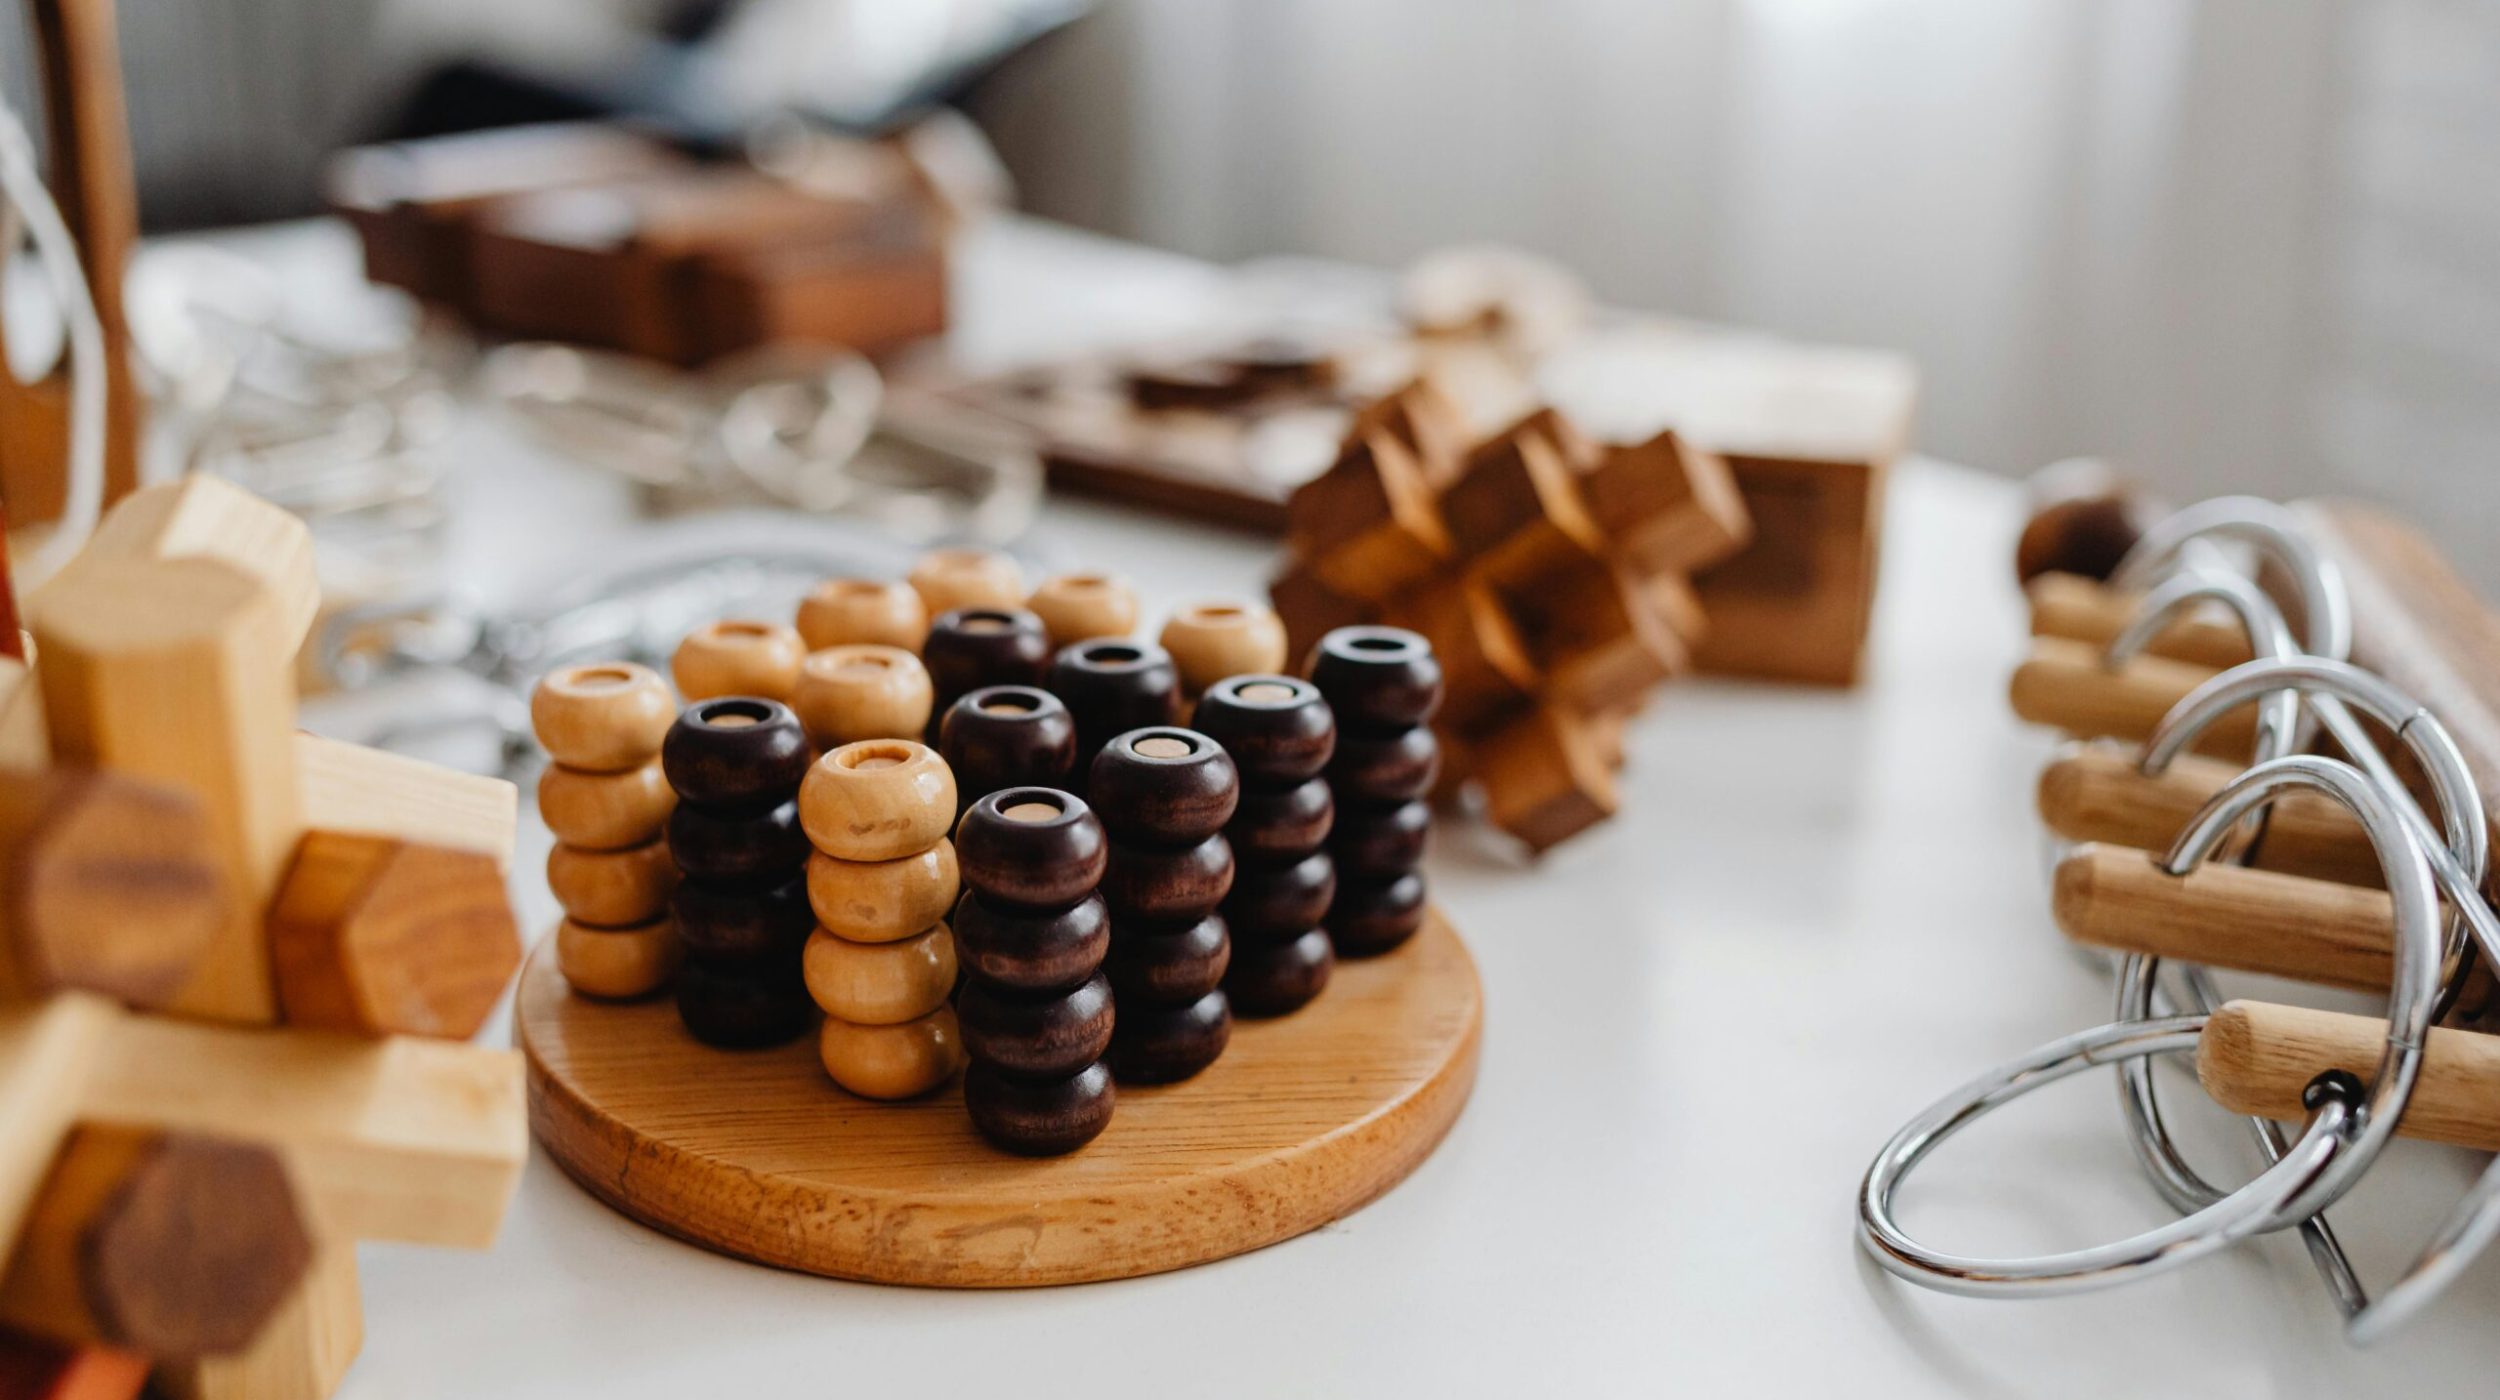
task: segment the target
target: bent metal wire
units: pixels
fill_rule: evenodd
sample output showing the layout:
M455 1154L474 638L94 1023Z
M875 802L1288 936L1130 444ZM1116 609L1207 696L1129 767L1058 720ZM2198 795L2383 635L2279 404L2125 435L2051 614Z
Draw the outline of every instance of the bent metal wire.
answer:
M2250 1182L2225 1193L2186 1164L2160 1114L2149 1059L2192 1050L2217 999L2202 968L2181 968L2188 1015L2157 1016L2159 959L2132 955L2121 962L2116 1019L1994 1068L1916 1116L1878 1154L1859 1191L1859 1241L1885 1269L1920 1285L1977 1297L2086 1291L2164 1272L2256 1235L2296 1226L2356 1345L2390 1336L2430 1303L2500 1232L2500 1158L2462 1196L2415 1262L2373 1302L2323 1215L2360 1179L2395 1132L2418 1074L2425 1034L2458 998L2476 957L2500 967L2500 920L2479 895L2489 841L2480 793L2446 727L2410 697L2348 661L2352 621L2340 573L2290 509L2254 498L2227 498L2195 505L2150 529L2113 580L2146 593L2139 613L2107 648L2112 667L2138 653L2182 608L2218 603L2246 632L2254 660L2214 676L2178 703L2142 747L2139 769L2157 777L2214 721L2245 703L2259 705L2254 764L2204 805L2160 861L2166 872L2183 876L2204 860L2246 861L2257 847L2268 807L2284 791L2317 790L2353 812L2378 854L2394 902L2396 942L2385 1052L2366 1087L2327 1076L2311 1087L2311 1118L2295 1141L2270 1120L2251 1119L2269 1166ZM1917 1243L1893 1219L1893 1199L1905 1177L1949 1135L2029 1090L2104 1063L2118 1068L2125 1121L2139 1162L2183 1219L2119 1242L2058 1254L1992 1260L1951 1254ZM2244 545L2288 578L2303 622L2297 637L2270 595L2233 566L2218 541ZM2435 829L2358 717L2383 725L2428 775L2441 820ZM2321 728L2351 762L2295 753Z

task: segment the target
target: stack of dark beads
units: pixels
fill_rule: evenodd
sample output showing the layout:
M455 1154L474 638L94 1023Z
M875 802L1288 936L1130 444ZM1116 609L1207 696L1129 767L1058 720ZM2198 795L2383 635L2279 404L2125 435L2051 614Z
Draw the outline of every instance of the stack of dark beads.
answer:
M976 689L960 697L943 713L937 748L956 777L959 807L966 810L980 798L1005 788L1033 786L1067 789L1077 760L1078 732L1068 706L1051 692L1028 685L992 685Z
M1114 737L1135 729L1169 725L1179 718L1180 676L1172 657L1160 646L1128 637L1104 637L1077 642L1061 649L1052 663L1046 686L1067 705L1076 725L1076 781L1089 782L1093 760Z
M1232 1010L1221 985L1231 953L1229 933L1219 908L1233 884L1234 858L1223 833L1240 797L1237 770L1222 746L1203 734L1168 726L1131 730L1110 740L1090 770L1093 803L1112 839L1103 893L1112 917L1110 965L1120 1012L1109 1058L1114 1074L1124 1082L1160 1084L1186 1079L1214 1063L1229 1042Z
M1336 888L1335 864L1325 848L1335 812L1329 784L1322 775L1335 749L1336 727L1330 707L1314 684L1277 675L1247 675L1223 679L1201 696L1192 726L1224 747L1239 771L1241 795L1226 833L1239 868L1222 910L1234 946L1223 984L1235 1012L1249 1016L1285 1015L1308 1003L1324 989L1336 964L1329 937L1322 927Z
M669 849L682 875L672 903L687 957L676 984L679 1013L690 1034L708 1044L730 1049L785 1043L807 1030L814 1013L802 974L802 951L814 924L803 877L810 846L799 822L796 795L812 759L808 741L795 714L777 701L733 695L700 701L684 709L664 739L661 754L662 773L680 798L665 827Z
M1432 819L1426 799L1439 769L1439 748L1428 723L1442 700L1442 670L1427 641L1413 632L1385 626L1352 626L1335 629L1321 638L1309 666L1310 679L1334 711L1339 737L1325 773L1335 799L1336 818L1327 846L1336 866L1337 886L1325 924L1338 956L1361 957L1385 953L1409 939L1423 921L1426 893L1420 867Z
M993 686L1038 686L1043 682L1051 659L1050 642L1040 617L1024 609L1004 607L965 607L941 613L932 622L920 653L934 690L928 743L941 747L944 720L956 702L972 691Z
M1112 1042L1114 1024L1113 993L1099 969L1109 943L1109 918L1095 890L1106 869L1105 828L1084 801L1062 791L1024 786L989 794L969 807L957 829L954 846L966 892L955 912L952 931L965 978L956 1007L970 1064L963 1087L966 1106L977 1129L999 1148L1026 1155L1058 1155L1080 1148L1107 1127L1116 1101L1112 1077L1099 1061Z

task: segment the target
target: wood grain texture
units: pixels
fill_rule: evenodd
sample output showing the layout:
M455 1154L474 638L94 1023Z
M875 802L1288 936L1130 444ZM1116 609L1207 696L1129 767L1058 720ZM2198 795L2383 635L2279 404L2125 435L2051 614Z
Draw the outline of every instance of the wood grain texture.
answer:
M120 1008L100 995L70 991L38 1004L29 1003L0 1008L0 1239L15 1238L62 1141L82 1115L87 1073L121 1018Z
M1240 1025L1223 1060L1182 1086L1125 1091L1109 1130L1076 1155L1041 1165L1001 1154L977 1139L955 1089L906 1105L853 1100L827 1081L812 1044L730 1057L691 1045L666 1006L600 1006L572 998L544 953L524 971L515 1034L529 1062L532 1125L551 1156L592 1193L639 1221L722 1252L786 1268L870 1281L956 1287L1050 1285L1158 1273L1258 1248L1322 1226L1376 1198L1422 1163L1452 1124L1474 1084L1482 997L1472 957L1439 917L1397 956L1341 970L1329 994L1289 1021Z
M2048 573L2032 580L2024 587L2030 610L2030 631L2035 636L2056 636L2105 648L2133 621L2141 601L2140 595L2115 589L2104 583L2065 573ZM2226 668L2250 660L2252 653L2245 634L2234 623L2193 613L2169 623L2146 646L2146 653L2216 669Z
M2131 752L2094 744L2062 757L2045 767L2037 787L2037 809L2050 832L2069 841L2094 841L2158 851L2166 849L2205 802L2242 769L2237 764L2185 755L2157 778L2141 775ZM2304 791L2283 794L2268 808L2267 827L2251 861L2256 868L2368 886L2382 885L2384 876L2376 854L2354 817L2331 799Z
M2379 1018L2258 1002L2233 1001L2214 1013L2198 1043L2197 1074L2208 1095L2227 1110L2297 1123L2307 1117L2302 1093L2317 1075L2339 1068L2368 1082L2383 1051L2386 1026ZM2436 1027L2429 1032L2420 1078L2396 1130L2402 1136L2444 1142L2488 1152L2500 1151L2500 1036Z
M2087 843L2059 862L2054 875L2052 909L2059 927L2069 938L2094 946L2267 974L2362 991L2385 991L2392 973L2393 903L2385 891L2267 871L2207 863L2182 878L2166 874L2145 850Z
M2062 638L2044 637L2035 639L2028 656L2015 671L2008 690L2013 710L2021 718L2088 738L2113 738L2137 744L2147 738L2177 701L2215 673L2211 669L2160 657L2141 656L2114 670L2104 665L2099 647ZM2252 752L2256 706L2240 706L2205 728L2194 747L2197 752L2244 760Z
M517 832L517 789L507 780L457 771L409 757L300 732L293 737L296 772L304 825L314 830L385 837L488 854L501 866L509 866Z

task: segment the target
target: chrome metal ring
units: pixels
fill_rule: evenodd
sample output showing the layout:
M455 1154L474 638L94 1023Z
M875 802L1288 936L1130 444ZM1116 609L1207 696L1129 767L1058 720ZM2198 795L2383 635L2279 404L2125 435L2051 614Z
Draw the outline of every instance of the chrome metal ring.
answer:
M2148 528L2111 576L2114 586L2141 592L2190 542L2207 537L2233 538L2250 544L2284 568L2298 590L2304 615L2301 633L2307 652L2341 661L2350 655L2352 627L2349 603L2337 564L2320 549L2297 513L2279 503L2253 496L2218 497L2183 508Z

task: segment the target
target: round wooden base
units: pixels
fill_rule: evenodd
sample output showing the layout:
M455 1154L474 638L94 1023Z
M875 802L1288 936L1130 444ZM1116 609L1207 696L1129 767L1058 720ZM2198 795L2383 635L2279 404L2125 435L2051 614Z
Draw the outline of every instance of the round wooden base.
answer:
M724 1253L787 1268L864 1281L952 1287L1009 1287L1083 1282L1173 1270L1265 1246L1338 1219L1387 1191L1427 1158L1459 1113L1475 1081L1482 993L1471 955L1436 910L1410 944L1382 958L1341 963L1327 992L1306 1009L1276 1021L1239 1021L1224 1058L1190 1082L1159 1088L1122 1088L1111 1127L1068 1158L1029 1161L993 1149L974 1133L955 1087L918 1102L882 1105L847 1095L822 1073L813 1038L752 1054L709 1050L686 1036L668 999L618 1006L572 996L545 946L531 960L519 989L515 1036L527 1059L531 1126L553 1158L592 1193L634 1219Z

